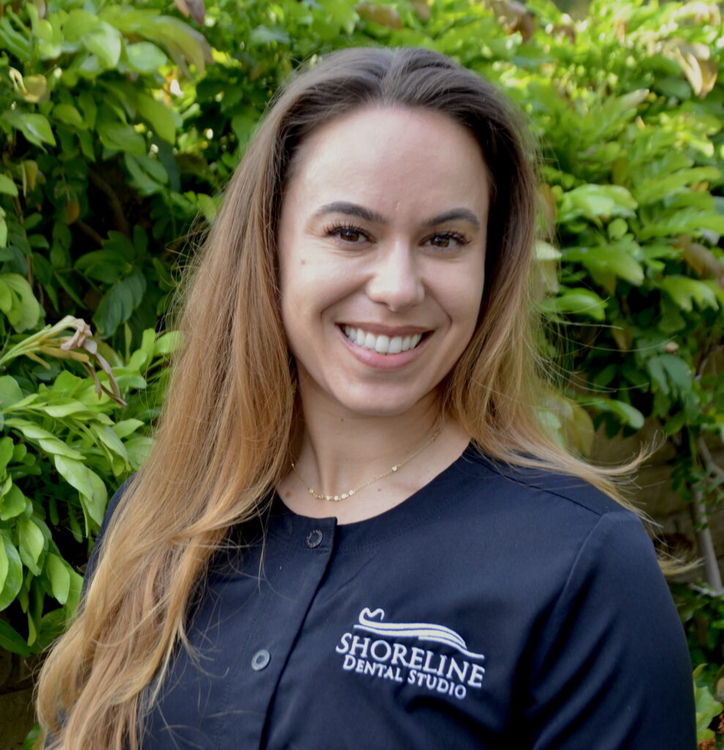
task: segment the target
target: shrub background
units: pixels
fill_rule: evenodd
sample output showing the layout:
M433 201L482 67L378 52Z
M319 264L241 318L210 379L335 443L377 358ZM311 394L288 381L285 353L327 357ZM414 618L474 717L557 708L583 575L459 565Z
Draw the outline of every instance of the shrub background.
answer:
M0 644L16 685L27 685L28 665L56 637L77 603L82 572L109 493L144 460L164 383L165 361L178 341L163 323L179 270L198 227L213 220L224 187L275 89L302 60L337 48L358 45L415 45L435 48L491 79L521 105L539 140L543 159L538 257L539 299L558 345L547 344L543 366L568 392L565 400L552 394L542 409L553 432L581 453L590 454L597 429L609 437L633 435L654 420L673 447L672 482L699 522L697 553L708 563L700 575L716 590L722 584L705 522L724 499L724 472L713 460L724 439L723 329L724 325L724 177L724 89L718 77L724 55L720 9L715 3L595 1L577 22L547 1L451 0L353 3L349 0L221 0L205 8L202 0L139 0L132 5L110 0L35 0L0 4L0 380ZM677 588L695 662L709 662L699 675L701 740L717 741L706 727L722 707L716 703L724 607L710 589ZM92 323L96 335L85 348L60 348L75 332L77 317ZM125 407L98 388L87 367L96 367L106 391L113 391L98 355L111 364Z

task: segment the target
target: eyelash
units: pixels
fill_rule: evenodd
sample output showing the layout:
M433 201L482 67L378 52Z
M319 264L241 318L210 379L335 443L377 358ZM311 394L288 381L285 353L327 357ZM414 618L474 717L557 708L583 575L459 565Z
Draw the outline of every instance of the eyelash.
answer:
M369 241L370 237L366 231L357 225L345 223L337 223L329 226L324 229L324 234L328 236L333 236L337 233L343 231L360 234ZM427 239L435 238L439 238L455 240L461 248L469 244L470 240L460 233L453 231L445 231L436 233ZM337 235L338 239L345 244L359 244L361 243L345 242ZM446 250L451 248L437 248L442 250Z

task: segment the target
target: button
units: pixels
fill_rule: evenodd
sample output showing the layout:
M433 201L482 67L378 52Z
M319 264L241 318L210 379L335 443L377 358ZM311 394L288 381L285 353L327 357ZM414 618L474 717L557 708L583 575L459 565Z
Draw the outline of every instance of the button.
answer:
M268 650L262 649L255 653L251 661L251 665L254 670L257 671L263 670L270 662L271 656Z
M310 548L316 548L322 542L323 538L323 533L320 529L316 529L308 533L306 537L306 545Z

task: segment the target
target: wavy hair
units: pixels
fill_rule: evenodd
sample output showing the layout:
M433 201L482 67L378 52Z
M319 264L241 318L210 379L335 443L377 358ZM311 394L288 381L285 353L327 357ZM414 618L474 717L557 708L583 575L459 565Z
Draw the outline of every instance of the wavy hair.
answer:
M477 330L461 358L440 386L443 413L461 424L482 452L503 462L555 470L582 478L623 503L611 481L621 470L596 468L563 450L545 431L536 414L547 384L536 354L536 336L529 284L534 239L537 192L535 149L523 117L491 84L437 52L413 48L388 49L362 48L336 52L298 73L276 97L226 190L222 207L179 291L179 327L185 343L172 364L169 388L150 456L128 487L102 542L103 549L74 622L53 648L43 666L38 689L38 714L51 748L70 750L140 748L144 717L155 702L174 649L189 646L185 630L186 615L214 552L225 543L231 528L260 514L273 486L287 473L297 408L296 375L283 330L278 296L276 235L281 202L297 148L313 130L336 118L368 106L422 108L445 114L468 129L480 144L491 184L485 288Z

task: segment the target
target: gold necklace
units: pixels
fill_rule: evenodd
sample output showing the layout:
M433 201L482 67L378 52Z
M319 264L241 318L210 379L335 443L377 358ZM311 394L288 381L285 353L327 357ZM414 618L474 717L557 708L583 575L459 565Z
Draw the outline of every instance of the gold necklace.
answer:
M354 495L374 483L396 472L411 461L425 449L434 442L441 432L442 428L440 426L422 446L400 463L394 465L388 471L373 478L361 486L338 495L327 495L316 492L313 488L309 487L298 471L294 461L291 462L292 469L310 494L317 499L333 502L338 502Z

